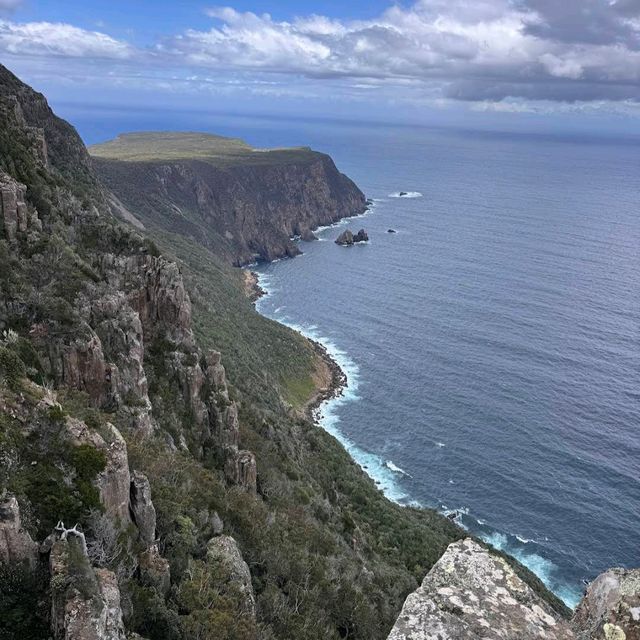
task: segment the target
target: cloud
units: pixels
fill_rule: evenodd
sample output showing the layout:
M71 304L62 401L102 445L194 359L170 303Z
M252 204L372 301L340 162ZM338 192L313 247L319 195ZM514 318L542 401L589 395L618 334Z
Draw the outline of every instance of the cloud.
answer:
M10 11L15 10L18 6L22 4L23 0L0 0L0 12L5 11Z
M215 21L210 30L189 30L158 45L158 51L188 65L220 70L237 70L295 75L311 79L346 78L358 81L384 80L389 84L411 80L422 83L429 96L465 100L481 100L514 97L568 101L610 99L615 100L638 99L640 74L640 0L445 0L419 0L409 7L395 5L372 20L342 21L314 15L283 21L274 20L270 15L236 11L233 7L213 7L205 13Z
M16 23L0 19L0 50L12 55L25 56L44 56L53 57L123 59L131 57L133 50L128 44L113 38L101 32L84 30L68 24L44 22Z

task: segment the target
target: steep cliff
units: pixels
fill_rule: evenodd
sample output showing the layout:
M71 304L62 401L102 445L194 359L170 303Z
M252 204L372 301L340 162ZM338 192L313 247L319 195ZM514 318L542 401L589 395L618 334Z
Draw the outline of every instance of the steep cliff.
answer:
M333 223L342 218L362 213L366 208L365 197L352 181L338 171L329 156L305 148L276 150L253 149L241 141L201 134L166 133L125 134L113 141L90 147L98 173L129 211L147 226L185 235L224 255L235 264L245 264L260 260L269 260L298 254L299 250L291 238L295 236L308 236L316 227Z
M192 638L384 638L406 595L461 531L435 512L391 505L332 437L317 428L297 410L313 394L314 350L301 336L258 315L245 295L240 272L227 264L245 251L241 243L214 249L157 225L154 233L161 250L135 221L146 214L125 207L100 181L75 130L54 115L43 98L0 66L0 501L0 637L119 639L139 633L150 640ZM317 218L318 208L311 207L300 224L316 224L342 214L341 204L363 200L353 187L348 197L335 191L349 184L325 157L299 150L282 156L309 156L307 169L283 163L290 180L309 180L309 191L293 183L281 211L275 199L259 215L274 215L274 246L287 247L294 207L301 195L325 204L328 218ZM248 164L237 169L234 189L261 192L272 186L272 155L256 153L266 159L267 174ZM249 253L259 252L258 239L243 238Z

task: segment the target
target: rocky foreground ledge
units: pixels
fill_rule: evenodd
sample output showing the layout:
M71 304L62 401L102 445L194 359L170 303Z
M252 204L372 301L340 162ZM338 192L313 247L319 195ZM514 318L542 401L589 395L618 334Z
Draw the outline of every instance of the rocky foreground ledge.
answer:
M612 569L599 576L590 586L571 620L564 619L518 577L507 561L491 552L472 539L467 539L450 544L445 553L426 576L421 586L407 597L401 613L387 640L477 640L481 639L528 640L640 640L640 570Z

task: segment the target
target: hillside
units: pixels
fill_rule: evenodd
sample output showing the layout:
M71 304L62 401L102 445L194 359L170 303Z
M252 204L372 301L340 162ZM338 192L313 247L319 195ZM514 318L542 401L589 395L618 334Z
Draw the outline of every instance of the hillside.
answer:
M205 134L156 132L129 134L90 148L98 175L129 211L147 228L183 235L202 244L229 262L238 265L296 255L300 252L291 238L295 236L312 237L312 229L364 211L367 205L365 197L353 182L338 171L330 157L306 148L284 149L254 149L240 140Z
M311 345L298 334L258 316L244 292L241 271L232 269L227 256L153 224L154 240L145 230L120 223L121 205L99 179L76 131L53 114L44 99L0 66L0 553L0 638L123 638L136 632L147 638L384 638L392 625L405 597L461 531L447 519L431 511L402 508L389 502L333 438L315 426L298 409L314 390L311 377L318 362ZM334 165L322 155L297 168L301 175Z

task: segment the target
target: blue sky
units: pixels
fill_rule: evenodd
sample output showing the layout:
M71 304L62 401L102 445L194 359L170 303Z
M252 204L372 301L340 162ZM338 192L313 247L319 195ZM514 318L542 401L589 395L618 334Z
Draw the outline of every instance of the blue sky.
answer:
M48 95L53 103L182 110L228 110L240 113L295 114L407 122L453 122L472 126L604 129L640 133L640 0L415 0L398 3L375 0L346 2L237 0L223 5L198 1L122 0L0 0L0 62Z

